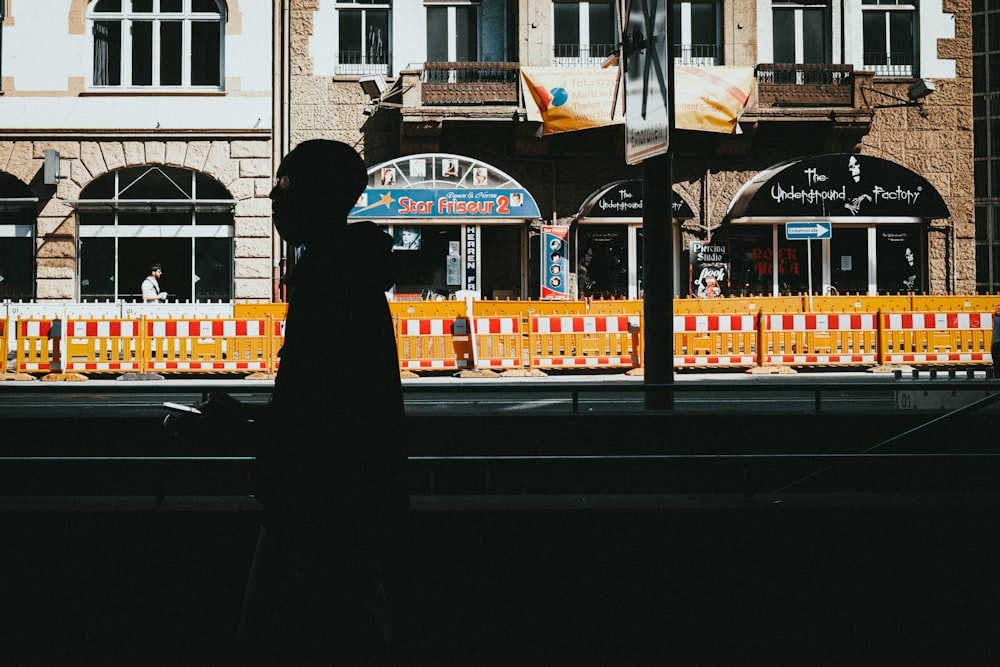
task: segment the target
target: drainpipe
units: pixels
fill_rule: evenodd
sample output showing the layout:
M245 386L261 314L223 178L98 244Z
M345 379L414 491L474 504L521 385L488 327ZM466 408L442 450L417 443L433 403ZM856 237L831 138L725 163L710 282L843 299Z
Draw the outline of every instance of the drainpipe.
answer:
M289 110L288 105L290 85L289 41L290 37L290 0L275 0L273 7L272 94L272 175L274 174L281 159L289 150ZM272 302L283 301L280 280L286 263L285 246L276 230L272 227Z

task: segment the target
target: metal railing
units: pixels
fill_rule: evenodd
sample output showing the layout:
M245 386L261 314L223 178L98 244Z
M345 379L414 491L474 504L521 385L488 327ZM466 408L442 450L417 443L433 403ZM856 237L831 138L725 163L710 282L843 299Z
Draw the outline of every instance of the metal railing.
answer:
M911 51L904 52L867 52L863 54L864 65L866 69L874 70L876 76L885 77L910 77L914 75L915 69L915 54Z
M421 73L421 88L422 104L427 106L464 105L516 105L518 101L518 87L519 63L513 62L425 62Z
M373 55L355 51L339 51L335 72L342 75L362 75L375 74L390 75L391 52L384 52Z
M554 49L554 65L559 66L582 67L600 66L617 51L617 44L555 44Z
M854 71L852 65L825 64L804 64L762 63L757 65L755 72L758 85L758 101L761 106L854 106Z

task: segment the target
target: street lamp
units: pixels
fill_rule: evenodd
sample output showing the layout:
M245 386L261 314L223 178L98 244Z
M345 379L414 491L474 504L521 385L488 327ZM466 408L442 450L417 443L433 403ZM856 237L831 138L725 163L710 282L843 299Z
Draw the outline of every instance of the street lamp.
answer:
M923 107L922 100L935 91L935 87L931 81L924 79L920 79L909 86L907 90L907 99L870 87L864 86L861 88L862 92L869 91L891 99L896 100L896 103L886 104L868 105L873 109L904 107L916 107L919 111L919 115L923 118L928 118L928 113Z

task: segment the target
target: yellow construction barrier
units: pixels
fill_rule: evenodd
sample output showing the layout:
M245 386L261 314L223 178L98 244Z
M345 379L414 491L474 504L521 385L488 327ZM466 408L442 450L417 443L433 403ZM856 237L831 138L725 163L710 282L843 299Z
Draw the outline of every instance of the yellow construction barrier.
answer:
M17 373L29 373L50 372L59 368L59 359L58 320L28 318L16 320L16 361L15 365Z
M674 367L682 368L753 367L757 362L758 333L757 328L758 315L704 314L674 315L673 321L674 343Z
M807 296L804 312L821 313L843 313L862 312L875 313L881 311L896 311L909 310L911 306L911 297L906 295L892 296L837 295L839 296L813 296L810 300ZM769 312L785 313L794 311L774 310Z
M473 319L474 329L474 364L477 369L494 370L519 370L525 367L524 353L525 341L522 332L521 319L518 315L511 317L477 317Z
M389 305L391 313L394 317L416 319L442 318L449 319L466 316L466 305L464 301L391 301Z
M534 316L530 318L529 353L529 367L537 370L557 368L635 368L641 366L639 356L641 333L641 319L637 316Z
M761 315L760 328L761 340L759 366L873 366L879 363L879 353L877 313L789 314L766 314Z
M396 331L397 347L401 371L453 371L473 368L472 339L468 319L464 317L452 318L404 318L397 318Z
M245 320L146 320L143 327L146 339L144 343L144 371L154 373L174 373L207 372L215 373L268 372L274 367L273 332L270 318Z
M959 311L994 312L1000 304L1000 295L986 295L946 296L942 295L934 296L929 295L925 296L913 296L910 304L903 308L883 308L883 312L902 312L906 311L919 312L954 312Z
M145 339L142 320L94 319L70 319L67 324L65 371L84 373L106 373L143 372L144 351L143 346Z
M900 313L881 313L880 318L880 348L883 364L929 365L950 365L987 364L992 363L991 349L993 312L949 312L927 313L904 312Z

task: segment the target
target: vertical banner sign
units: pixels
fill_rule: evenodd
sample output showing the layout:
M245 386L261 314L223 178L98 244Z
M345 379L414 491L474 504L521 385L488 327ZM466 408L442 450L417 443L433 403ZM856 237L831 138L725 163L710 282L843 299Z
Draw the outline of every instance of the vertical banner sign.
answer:
M477 271L477 259L478 254L477 241L477 234L478 226L473 224L465 225L465 264L466 270L465 283L465 289L473 291L478 291Z
M568 235L568 226L542 226L542 252L541 299L564 300L569 297L568 283L568 261L567 257Z

